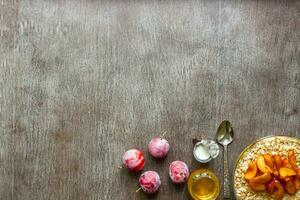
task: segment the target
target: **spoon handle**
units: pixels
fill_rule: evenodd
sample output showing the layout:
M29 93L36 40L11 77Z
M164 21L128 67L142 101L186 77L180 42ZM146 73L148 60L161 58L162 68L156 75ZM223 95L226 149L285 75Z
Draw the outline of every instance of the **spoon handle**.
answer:
M224 145L224 199L230 199L230 188L229 173L228 162L228 158L227 145Z

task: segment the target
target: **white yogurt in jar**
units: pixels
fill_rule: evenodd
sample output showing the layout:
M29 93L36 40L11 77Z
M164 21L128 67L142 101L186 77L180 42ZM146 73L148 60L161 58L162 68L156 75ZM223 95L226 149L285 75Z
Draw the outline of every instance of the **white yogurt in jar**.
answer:
M215 141L211 140L201 140L195 144L193 152L194 156L197 161L202 163L206 163L213 159L217 157L219 153L219 147L217 143Z
M206 160L210 158L210 155L206 146L202 144L200 144L196 147L195 152L195 156L201 160Z

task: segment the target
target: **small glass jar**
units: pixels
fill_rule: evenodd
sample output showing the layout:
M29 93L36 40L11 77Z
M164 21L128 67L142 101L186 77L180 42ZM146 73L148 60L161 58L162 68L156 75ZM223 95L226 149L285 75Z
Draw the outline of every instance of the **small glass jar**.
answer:
M215 141L211 140L205 140L203 139L195 143L193 151L194 158L199 162L202 163L206 163L217 157L219 154L219 147L217 143Z
M217 177L212 171L205 169L199 169L192 172L189 177L187 185L188 185L188 189L189 193L194 200L215 200L219 195L220 189L220 185L219 181Z

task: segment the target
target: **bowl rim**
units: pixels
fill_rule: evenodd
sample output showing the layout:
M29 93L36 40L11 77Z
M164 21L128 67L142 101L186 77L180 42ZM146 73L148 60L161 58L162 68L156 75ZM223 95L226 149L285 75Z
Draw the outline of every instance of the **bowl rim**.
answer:
M267 136L266 136L256 139L251 143L244 148L239 155L235 161L235 165L233 171L232 180L234 195L237 200L239 200L236 193L236 189L234 180L235 176L236 169L239 161L244 153L257 143L265 139L272 138L287 138L295 140L298 140L300 143L300 138L297 138L293 136L281 135L269 135Z

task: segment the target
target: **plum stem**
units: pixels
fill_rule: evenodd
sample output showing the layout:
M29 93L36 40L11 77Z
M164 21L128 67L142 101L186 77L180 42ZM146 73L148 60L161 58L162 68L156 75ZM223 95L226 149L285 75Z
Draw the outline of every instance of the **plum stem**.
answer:
M164 131L161 136L161 138L165 138L163 137L165 136L167 132L165 131Z
M136 191L137 194L142 188L143 187L139 187Z
M122 169L123 167L121 164L119 167L118 165L118 169Z

